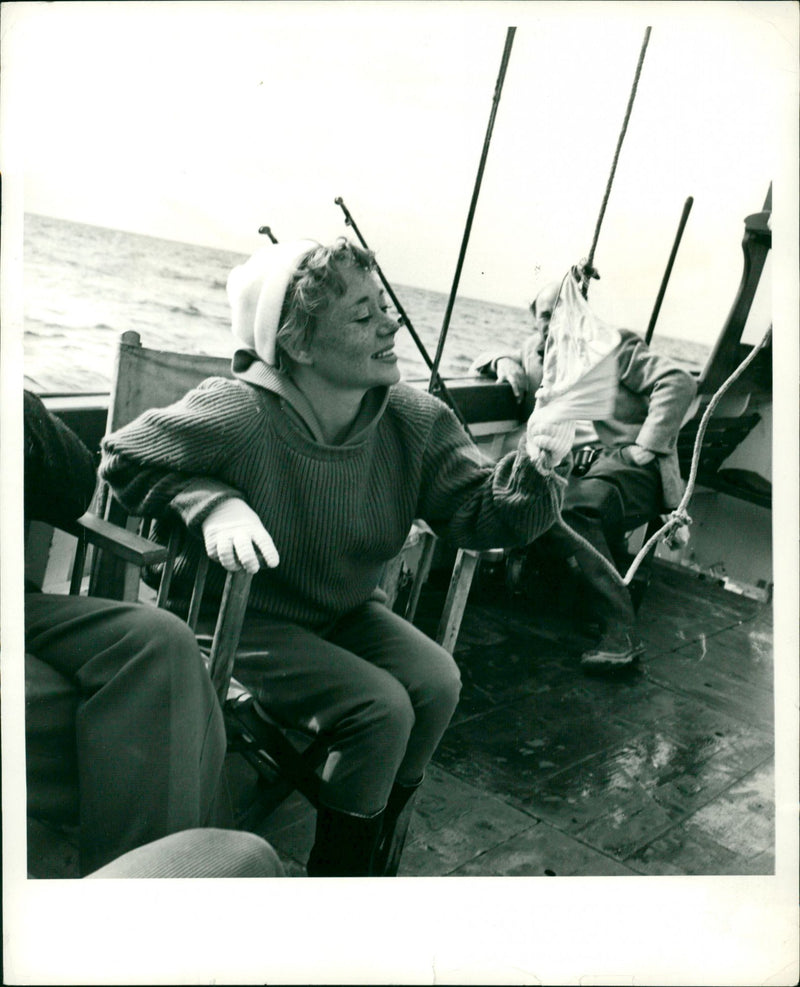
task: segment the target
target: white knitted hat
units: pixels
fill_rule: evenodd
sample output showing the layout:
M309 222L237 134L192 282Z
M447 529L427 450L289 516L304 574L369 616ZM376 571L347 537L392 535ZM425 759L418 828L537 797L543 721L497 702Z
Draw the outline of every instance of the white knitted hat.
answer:
M265 247L256 252L243 264L232 270L227 281L227 293L232 312L232 330L235 338L248 348L254 350L262 361L273 366L276 361L275 341L286 290L301 258L319 244L309 239L283 242Z

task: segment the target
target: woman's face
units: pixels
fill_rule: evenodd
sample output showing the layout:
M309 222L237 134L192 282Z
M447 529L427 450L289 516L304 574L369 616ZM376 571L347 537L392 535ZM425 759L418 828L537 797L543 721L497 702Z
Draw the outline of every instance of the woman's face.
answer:
M388 309L384 293L376 276L348 264L340 270L347 285L345 295L334 297L317 319L316 328L308 348L313 367L317 374L329 383L347 390L368 389L375 386L396 384L400 378L394 346L394 337L400 325L387 314Z

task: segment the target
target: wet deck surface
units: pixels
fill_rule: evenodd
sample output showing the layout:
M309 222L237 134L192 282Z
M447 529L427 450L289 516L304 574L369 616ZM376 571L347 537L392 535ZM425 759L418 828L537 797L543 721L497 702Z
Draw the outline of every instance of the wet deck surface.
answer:
M639 613L640 630L648 651L634 671L608 678L587 675L579 668L579 655L590 643L544 594L534 599L510 595L502 580L479 572L464 618L455 654L464 679L461 701L422 786L400 870L400 876L629 875L750 875L774 873L773 623L771 606L733 594L688 572L657 566ZM301 795L293 794L256 829L276 847L289 876L303 876L316 825L314 811ZM29 827L29 871L33 877L77 877L75 847L31 820ZM447 586L435 575L424 590L416 623L433 635ZM246 794L252 775L240 757L230 758L234 781Z
M611 678L586 675L579 667L579 654L591 643L549 605L510 595L500 581L479 580L466 611L455 655L464 681L461 702L422 785L400 876L475 875L689 875L772 874L774 865L773 631L771 606L728 592L687 572L658 566L638 616L647 652L637 669ZM295 794L258 829L278 850L290 876L302 876L313 837L314 813L301 797ZM423 595L416 623L434 633L445 590L434 579Z

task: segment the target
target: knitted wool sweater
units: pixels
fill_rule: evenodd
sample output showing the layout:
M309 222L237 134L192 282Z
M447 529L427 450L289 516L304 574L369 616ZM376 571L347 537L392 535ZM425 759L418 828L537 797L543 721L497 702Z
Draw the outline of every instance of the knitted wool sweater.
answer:
M24 508L26 520L39 520L52 524L58 524L75 520L89 507L96 484L96 472L91 454L79 437L58 418L48 412L40 398L31 392L24 391Z
M236 380L211 377L171 407L151 410L103 441L100 472L129 513L158 518L156 537L163 538L169 523L178 519L187 531L174 576L178 595L191 561L204 552L201 525L213 508L228 497L242 497L259 516L281 555L278 567L259 571L253 579L249 607L317 630L339 617L374 596L384 563L400 552L414 518L423 518L437 534L462 547L481 548L526 545L555 521L553 492L558 503L563 485L538 473L523 448L488 466L450 409L434 396L402 384L369 392L359 419L342 445L325 445L314 425L313 414L301 393L279 371L260 363ZM208 590L220 593L224 572L213 563Z

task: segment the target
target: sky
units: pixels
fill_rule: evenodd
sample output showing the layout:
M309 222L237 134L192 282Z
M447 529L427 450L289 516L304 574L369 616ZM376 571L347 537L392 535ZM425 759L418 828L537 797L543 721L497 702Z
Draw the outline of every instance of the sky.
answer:
M257 228L267 223L280 239L305 236L324 241L347 232L334 197L342 196L390 282L450 292L486 134L507 26L517 28L499 103L458 294L526 306L539 287L588 254L647 25L653 28L595 255L602 280L592 285L592 301L603 318L645 331L686 199L695 199L659 319L658 332L711 343L733 303L742 270L743 217L761 209L770 181L775 181L775 214L796 192L797 8L792 2L631 3L209 2L3 4L2 34L5 132L4 179L22 194L23 210L248 253L263 244ZM767 287L757 296L753 329L759 339L771 317Z

